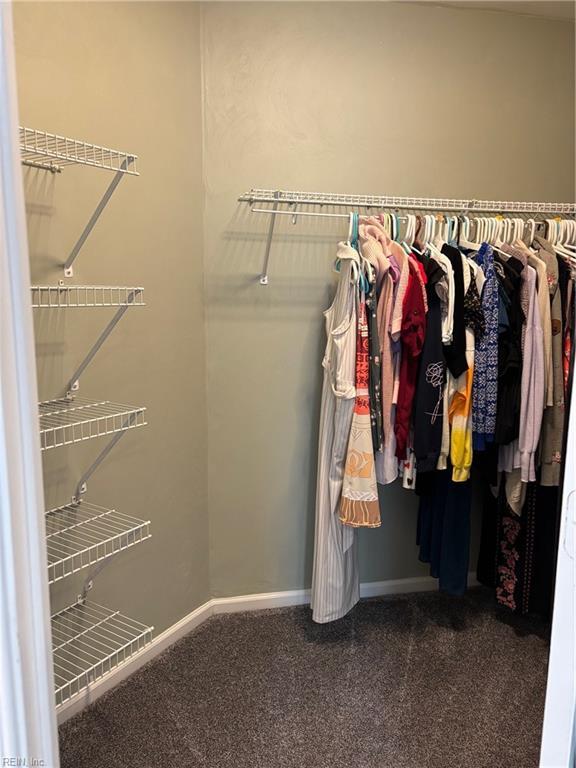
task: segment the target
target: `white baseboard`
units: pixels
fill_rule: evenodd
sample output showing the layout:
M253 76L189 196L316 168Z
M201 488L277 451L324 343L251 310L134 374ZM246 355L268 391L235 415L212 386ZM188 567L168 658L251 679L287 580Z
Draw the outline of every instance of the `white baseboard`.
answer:
M58 724L62 723L88 706L176 642L206 621L211 615L302 605L310 603L310 590L292 590L288 591L243 595L233 597L215 598L209 600L160 634L144 649L62 705L57 710ZM396 594L437 590L438 580L428 576L364 583L360 585L360 598L368 598ZM473 574L469 574L469 587L477 583Z
M216 614L249 611L309 604L310 600L310 590L292 590L286 591L245 595L230 597L212 599L213 611Z

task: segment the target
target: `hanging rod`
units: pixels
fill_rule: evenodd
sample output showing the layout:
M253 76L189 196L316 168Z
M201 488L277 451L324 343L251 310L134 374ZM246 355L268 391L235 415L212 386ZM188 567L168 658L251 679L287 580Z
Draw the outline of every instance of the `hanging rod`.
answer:
M523 213L559 215L576 215L576 203L521 202L446 198L415 198L391 196L351 195L252 188L249 192L242 194L237 201L249 203L251 207L251 212L269 214L270 218L266 240L263 268L259 279L261 285L268 285L268 268L276 215L292 216L293 224L299 216L318 216L336 218L347 218L349 214L303 211L298 209L299 205L344 207L349 209L403 209L415 211L498 213ZM271 208L261 208L253 207L257 204L272 204ZM280 210L279 205L288 205L292 210Z
M527 213L576 214L576 203L504 201L468 199L354 195L262 189L253 188L238 198L239 202L258 203L274 203L296 205L338 206L364 208L395 208L411 210L454 211L476 211L500 213Z

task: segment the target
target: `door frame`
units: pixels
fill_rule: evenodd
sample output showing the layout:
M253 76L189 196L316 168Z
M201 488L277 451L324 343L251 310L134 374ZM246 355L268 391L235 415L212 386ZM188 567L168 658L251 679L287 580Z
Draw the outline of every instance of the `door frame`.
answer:
M576 473L574 469L576 465L576 378L573 370L569 412L569 417L564 462L563 483L553 616L545 708L540 757L540 768L572 768L576 763Z
M0 765L59 767L53 679L42 472L38 418L38 401L25 210L19 141L12 12L11 2L0 2L0 691Z

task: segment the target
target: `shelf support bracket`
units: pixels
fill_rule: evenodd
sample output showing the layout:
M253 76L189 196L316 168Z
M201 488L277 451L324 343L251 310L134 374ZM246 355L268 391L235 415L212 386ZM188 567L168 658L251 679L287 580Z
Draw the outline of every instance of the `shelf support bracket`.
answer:
M77 391L79 387L79 378L94 358L124 314L140 292L136 290L130 292L126 299L126 303L119 308L102 332L82 362L69 380L66 390L67 396L72 392Z
M108 566L117 556L120 552L116 552L100 561L95 567L87 576L83 584L82 591L77 598L77 602L83 604L86 600L88 591L92 589L94 585L94 581L104 568Z
M73 277L73 264L85 242L90 234L110 199L113 193L123 177L128 166L133 162L133 158L129 157L122 162L120 170L118 170L105 192L86 226L77 241L64 264L64 273L66 277Z
M260 285L268 285L268 268L272 241L276 217L276 212L278 209L280 192L275 190L274 195L275 201L271 210L272 212L270 219L266 243L263 268L260 278Z
M126 433L134 422L136 418L137 413L132 413L127 418L123 425L122 430L117 432L105 446L79 480L72 500L75 503L79 501L87 489L87 483L90 478L104 460L113 449L119 441Z

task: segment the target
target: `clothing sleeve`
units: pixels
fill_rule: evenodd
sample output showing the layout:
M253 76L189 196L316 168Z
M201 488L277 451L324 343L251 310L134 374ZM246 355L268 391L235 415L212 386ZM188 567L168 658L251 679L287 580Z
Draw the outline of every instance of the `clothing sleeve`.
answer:
M523 364L529 366L525 380L523 368L522 385L524 390L526 380L526 409L525 416L521 422L524 426L519 442L521 458L521 476L522 482L532 482L536 480L535 467L535 455L539 440L545 399L545 366L543 346L542 327L539 305L534 293L530 300L529 321L526 328L525 351L527 358Z

